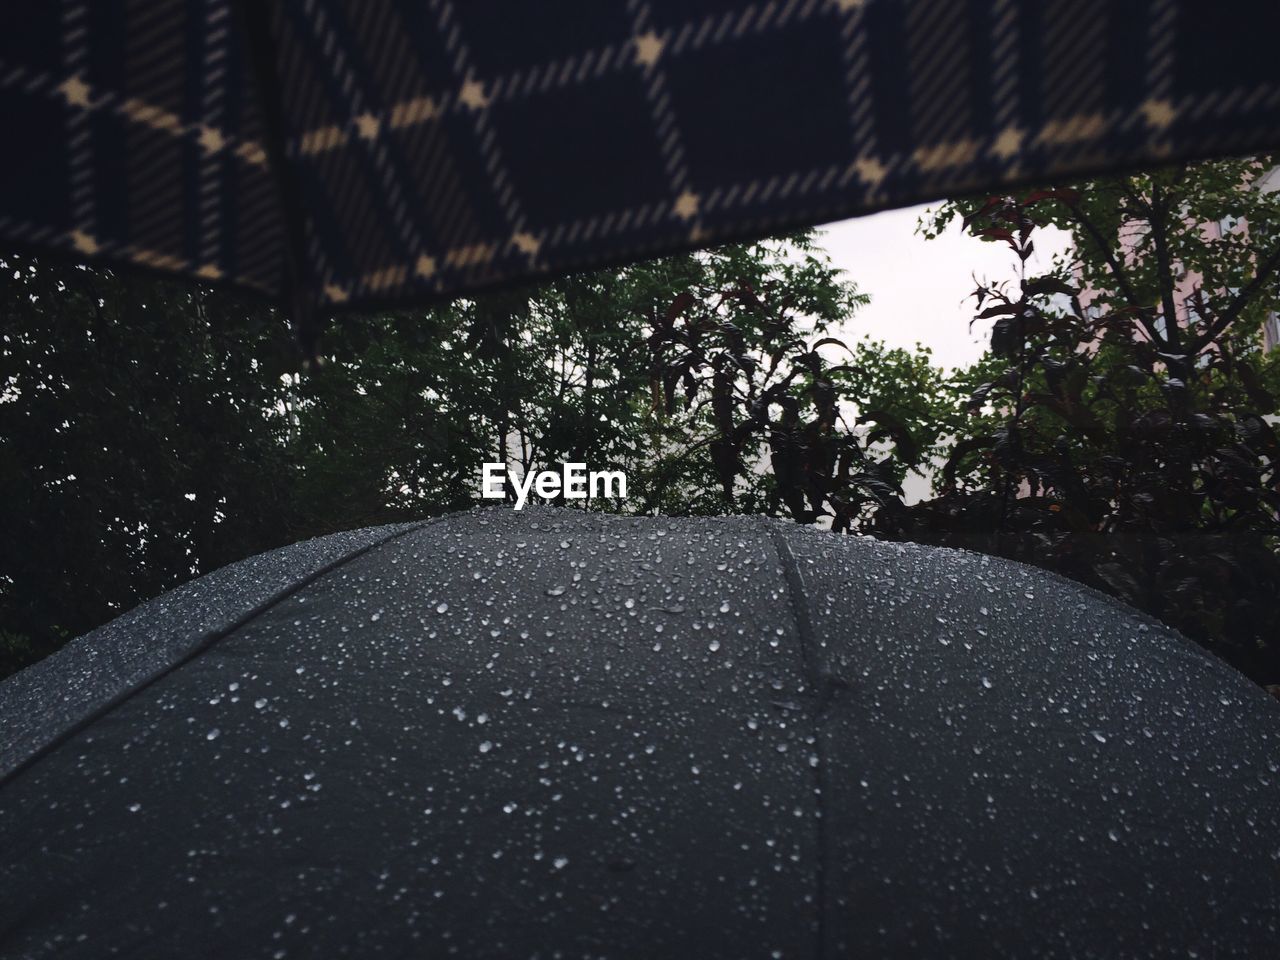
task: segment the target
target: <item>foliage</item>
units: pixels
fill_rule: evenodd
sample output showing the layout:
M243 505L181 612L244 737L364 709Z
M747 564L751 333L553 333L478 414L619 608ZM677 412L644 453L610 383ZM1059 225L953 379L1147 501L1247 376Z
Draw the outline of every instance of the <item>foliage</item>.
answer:
M1273 641L1272 607L1280 582L1277 537L1280 532L1280 442L1275 431L1280 363L1262 349L1261 324L1280 308L1276 271L1280 258L1280 196L1253 187L1275 163L1267 158L1190 164L1153 173L947 204L925 227L934 233L957 215L976 237L1009 245L1024 268L1016 281L978 286L979 318L994 320L990 355L958 380L970 389L971 422L938 476L938 498L900 517L879 517L881 535L975 547L1046 566L1119 596L1200 640L1261 681L1280 680L1280 646ZM1050 224L1072 231L1076 254L1037 277L1025 272L1037 231ZM1230 217L1228 232L1204 226Z
M303 373L285 325L272 312L216 294L101 270L8 258L0 294L5 324L0 353L0 488L6 495L0 510L0 674L31 661L149 596L232 560L303 537L463 508L478 498L480 465L500 458L523 470L579 460L628 472L631 499L592 508L701 513L786 510L805 520L896 500L901 475L936 444L925 397L937 375L926 359L866 341L849 350L825 333L865 301L804 235L667 258L406 313L346 318L327 334L321 365ZM922 385L907 404L896 404L892 383L898 378Z
M1212 648L1262 682L1280 681L1280 645L1272 640L1270 607L1280 585L1279 354L1264 353L1259 330L1280 308L1280 195L1257 189L1272 158L1212 162L945 204L922 225L932 235L957 218L979 239L1008 245L1022 266L1017 276L977 286L977 317L994 325L987 356L948 379L927 352L839 339L866 299L833 268L810 234L721 247L396 314L349 317L328 332L320 367L301 371L286 325L273 313L215 292L8 257L0 287L0 535L0 675L36 658L142 599L231 560L307 536L458 509L478 499L480 465L502 459L518 472L576 461L628 472L627 502L590 502L588 509L695 514L759 512L895 539L968 547L1042 565L1130 601ZM1050 225L1070 231L1075 247L1040 276L1028 272L1035 240ZM908 506L901 486L910 471L934 473L934 498Z
M22 258L8 257L0 281L4 323L0 340L0 653L7 666L38 658L70 638L203 571L290 540L293 532L282 522L289 495L277 383L269 373L294 352L288 330L269 316L218 294L80 268L49 269Z
M761 245L721 248L700 258L701 278L681 277L657 302L674 292L665 311L650 320L651 389L662 436L681 452L658 459L662 471L706 446L701 473L684 479L685 496L695 491L704 512L781 512L807 524L827 517L836 530L849 530L869 507L899 507L902 473L919 463L935 437L919 438L936 419L922 408L904 409L887 387L888 381L937 378L924 353L914 356L865 340L852 349L828 332L865 300L844 284L807 238L792 238L800 262L774 261ZM660 497L669 491L668 476L659 475L650 488ZM831 353L843 354L837 364L827 359ZM872 449L881 440L888 452ZM670 499L652 505L671 507Z

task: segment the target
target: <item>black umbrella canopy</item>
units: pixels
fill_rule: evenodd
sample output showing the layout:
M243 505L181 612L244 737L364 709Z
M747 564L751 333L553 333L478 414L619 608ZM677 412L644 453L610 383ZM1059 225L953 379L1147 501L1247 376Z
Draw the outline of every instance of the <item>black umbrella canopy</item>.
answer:
M692 957L1269 955L1280 927L1280 711L1271 699L1179 636L1103 596L1034 569L976 554L836 536L764 519L619 518L575 511L493 509L313 542L228 568L137 610L0 686L4 767L0 807L0 956L259 956Z
M63 3L9 3L0 12L0 111L11 148L0 153L0 239L8 244L220 282L271 297L304 319L319 312L420 301L564 270L621 261L1009 183L1280 145L1280 77L1268 4L1233 0L1205 4L1188 0L661 0L525 2L521 0L309 0L299 3L216 0L69 0Z

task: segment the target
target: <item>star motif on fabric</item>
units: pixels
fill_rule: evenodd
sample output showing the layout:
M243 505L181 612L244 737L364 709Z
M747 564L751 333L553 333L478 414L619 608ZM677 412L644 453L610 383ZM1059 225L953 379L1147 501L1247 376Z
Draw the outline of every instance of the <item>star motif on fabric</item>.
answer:
M223 275L223 271L215 265L211 264L207 264L200 267L196 272L196 276L213 281L221 279Z
M532 257L537 255L540 247L540 241L533 235L527 232L521 231L515 233L512 238L512 243L519 251Z
M483 109L489 105L489 100L482 84L473 80L468 80L463 85L458 98L461 103L473 109Z
M877 186L881 184L887 175L887 168L877 159L873 157L864 157L855 162L854 169L858 176L865 182L872 186Z
M1007 161L1018 154L1021 150L1023 141L1025 137L1025 131L1014 125L1010 125L1001 131L993 143L990 152L1001 159Z
M371 140L376 138L379 133L381 124L378 118L370 112L365 112L353 118L357 129L358 136L362 138Z
M636 63L645 67L652 67L660 57L665 43L653 30L638 36L634 39Z
M200 134L197 141L201 148L208 154L213 154L222 150L226 143L224 136L217 129L210 127L202 126Z
M1176 116L1176 111L1168 99L1148 99L1139 108L1149 126L1164 130L1172 123Z
M57 89L64 97L68 105L86 108L91 107L91 88L78 76L72 76L62 83Z
M686 190L677 198L672 211L681 218L687 220L696 216L699 211L699 197L695 194Z
M708 232L700 225L695 224L691 229L688 236L688 240L691 244L700 245L704 243L708 240L709 236Z
M267 162L267 157L265 151L260 144L252 141L248 141L241 144L235 151L236 155L246 162L255 165L264 166Z
M328 300L337 303L341 303L347 301L348 297L347 291L341 287L333 284L329 284L324 287L324 293Z
M100 246L93 236L79 230L71 231L71 240L74 247L78 252L83 253L90 256L95 255L99 252Z
M437 262L435 258L427 255L422 255L418 257L415 267L415 271L418 276L426 278L431 278L437 272Z

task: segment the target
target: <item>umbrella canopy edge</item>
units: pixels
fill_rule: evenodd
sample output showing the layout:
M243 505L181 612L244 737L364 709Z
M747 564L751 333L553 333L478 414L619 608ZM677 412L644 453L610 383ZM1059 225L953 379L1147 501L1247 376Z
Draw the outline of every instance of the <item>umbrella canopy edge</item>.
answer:
M364 528L315 538L229 564L143 604L75 640L57 652L0 683L0 786L69 737L143 688L319 578L370 551L434 521Z

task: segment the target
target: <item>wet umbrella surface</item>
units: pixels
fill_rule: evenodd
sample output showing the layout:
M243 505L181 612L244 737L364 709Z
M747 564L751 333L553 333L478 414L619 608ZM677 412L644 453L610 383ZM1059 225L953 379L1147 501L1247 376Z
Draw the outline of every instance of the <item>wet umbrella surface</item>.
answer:
M304 544L220 571L120 619L0 686L0 956L306 956L659 957L1269 955L1280 927L1280 709L1256 688L1170 631L1099 595L1034 569L973 554L840 537L763 519L633 519L545 509L473 511L410 527L372 530Z

